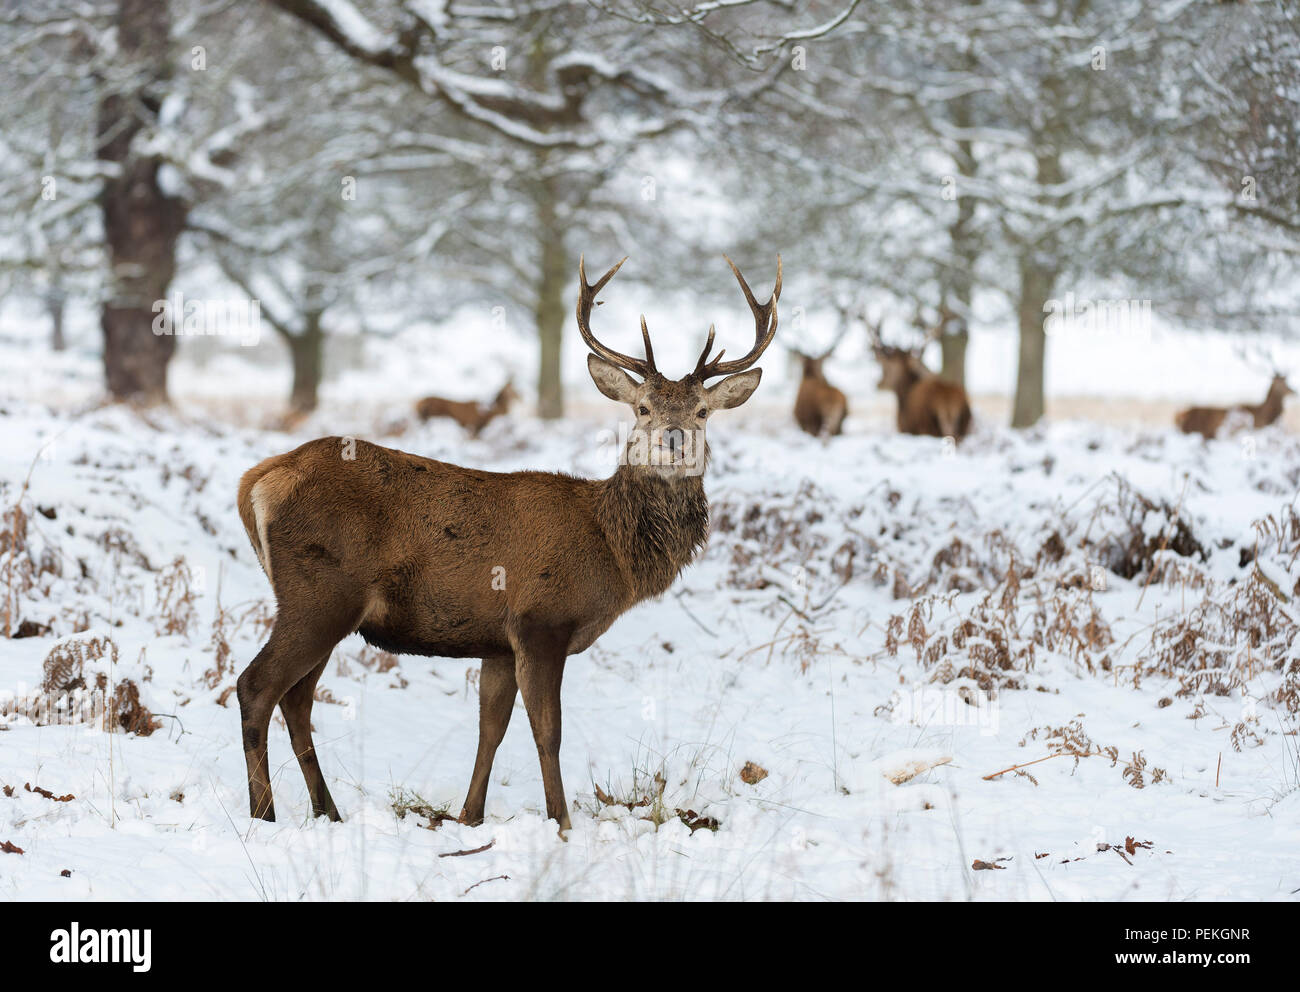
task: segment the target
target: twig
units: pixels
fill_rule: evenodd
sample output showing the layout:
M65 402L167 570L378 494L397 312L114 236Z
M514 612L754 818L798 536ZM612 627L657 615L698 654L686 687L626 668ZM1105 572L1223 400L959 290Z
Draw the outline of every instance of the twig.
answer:
M510 876L504 874L482 880L468 887L462 894L466 894L474 888L478 887L478 886L494 880L509 880ZM473 853L471 852L461 852L464 853Z
M682 600L683 591L680 590L674 594L684 612L708 635L716 639L719 635L709 628L701 621L696 616Z
M1060 751L1029 762L1013 765L1000 771L984 776L983 780L991 780L1008 772L1013 771L1057 757L1066 756L1073 756L1077 758L1101 755L1101 751L1094 751L1080 754L1070 751Z
M477 848L444 853L438 855L439 858L465 856L472 855L484 852L494 846L494 840L481 847Z

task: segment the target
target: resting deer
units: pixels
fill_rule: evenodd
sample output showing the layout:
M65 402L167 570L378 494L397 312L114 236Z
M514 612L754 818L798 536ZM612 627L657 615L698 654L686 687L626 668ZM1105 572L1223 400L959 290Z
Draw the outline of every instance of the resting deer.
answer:
M1285 397L1296 393L1287 383L1285 376L1275 372L1263 403L1257 404L1239 404L1229 408L1219 407L1191 407L1176 414L1175 423L1182 432L1201 434L1206 440L1214 438L1230 414L1239 414L1244 422L1249 417L1256 429L1273 424L1282 415Z
M943 325L936 325L915 348L909 349L886 345L882 340L880 322L873 323L864 312L861 317L866 326L874 356L882 368L878 389L893 391L897 397L897 428L902 433L963 439L970 431L972 415L966 390L961 386L943 379L928 369L921 360L921 355L928 344L936 338Z
M510 379L486 407L474 402L451 400L435 396L428 396L418 401L415 407L417 415L423 422L435 417L448 417L453 419L473 437L477 437L489 422L508 412L511 404L519 399L519 395Z
M577 321L593 382L606 397L632 406L637 422L616 472L601 481L537 471L498 473L461 467L347 438L322 438L261 462L241 478L238 511L277 598L278 613L269 640L237 681L252 816L274 820L266 732L278 703L310 793L313 814L340 819L315 756L310 723L314 689L336 643L356 630L372 645L397 653L482 658L478 751L460 820L480 824L494 755L510 720L516 692L521 692L539 755L547 813L564 830L571 825L560 774L561 683L566 657L584 651L633 604L664 593L702 547L707 537L708 508L701 477L708 454L703 432L711 413L743 404L759 385L762 369L752 368L775 335L782 271L778 255L776 283L768 303L758 304L736 265L727 260L755 317L755 343L746 356L736 360L710 359L714 328L692 372L674 382L658 371L643 316L644 360L618 353L597 340L588 325L595 298L623 264L622 260L591 286L581 261Z
M847 414L847 401L844 393L825 378L823 364L839 344L845 332L841 331L829 348L818 356L812 356L795 349L790 349L802 362L802 377L795 401L794 416L801 429L816 437L841 435L843 422Z

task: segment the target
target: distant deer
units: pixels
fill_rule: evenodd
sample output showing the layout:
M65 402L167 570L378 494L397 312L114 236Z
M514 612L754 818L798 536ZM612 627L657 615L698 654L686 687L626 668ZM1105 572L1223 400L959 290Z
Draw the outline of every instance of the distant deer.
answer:
M1260 428L1274 423L1282 415L1285 397L1296 394L1282 374L1275 372L1263 402L1258 404L1239 404L1229 408L1219 407L1192 407L1175 414L1175 424L1183 433L1198 433L1208 440L1215 437L1230 414L1240 414L1243 421L1248 417L1253 421L1253 427Z
M812 356L796 349L789 349L802 362L802 377L795 401L794 416L801 429L816 437L840 435L847 412L847 400L844 393L827 380L823 371L823 364L845 335L842 329L829 348L818 356Z
M481 406L476 402L451 400L435 396L424 397L415 404L416 413L423 422L436 417L447 417L453 419L473 437L477 437L488 423L507 412L512 404L520 398L512 380L508 380L489 405Z
M863 311L861 318L866 326L874 356L882 368L878 389L893 391L897 397L897 428L902 433L962 439L969 433L972 417L967 392L962 386L943 379L928 369L920 359L925 347L938 336L943 326L942 322L934 326L916 347L909 349L886 345L882 339L880 322L873 323Z
M376 647L397 653L482 658L478 752L460 820L480 824L494 755L509 723L517 690L521 693L538 750L548 818L571 826L560 774L561 683L566 657L584 651L632 605L665 592L703 546L708 533L708 506L701 477L708 456L703 432L711 413L743 404L760 384L761 369L751 368L775 337L782 273L779 255L775 287L767 303L758 304L739 270L727 259L755 319L755 343L745 357L727 362L712 357L714 327L693 371L676 382L658 371L643 316L644 360L606 348L590 331L589 321L595 298L623 264L622 260L591 286L581 260L577 324L589 349L588 371L603 395L632 407L637 421L617 470L603 481L537 471L498 473L466 468L347 438L322 438L262 462L241 477L238 512L276 595L278 612L269 640L237 681L252 816L274 820L267 750L268 723L278 703L310 793L313 814L340 819L315 755L310 722L314 689L335 645L355 630Z

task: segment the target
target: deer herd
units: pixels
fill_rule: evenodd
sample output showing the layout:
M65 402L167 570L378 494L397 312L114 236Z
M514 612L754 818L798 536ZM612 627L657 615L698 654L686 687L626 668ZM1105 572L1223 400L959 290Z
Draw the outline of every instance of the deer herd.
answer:
M866 329L871 350L882 371L877 388L897 396L897 428L900 433L962 439L971 429L971 409L965 389L933 372L924 365L921 355L943 330L943 318L952 312L941 307L939 322L925 323L918 308L914 323L924 332L920 340L907 347L884 345L879 321L873 323L864 311L857 316ZM814 356L790 345L789 352L801 365L802 372L793 410L795 423L807 434L824 438L840 435L848 412L847 396L827 379L823 367L845 336L850 322L845 318L844 326L829 347ZM508 412L519 396L510 379L488 404L428 396L417 401L414 410L421 422L437 418L450 418L475 439L491 421Z
M242 476L236 497L239 517L276 597L277 613L269 638L236 682L251 816L275 820L267 731L278 706L308 789L313 815L340 819L315 753L311 718L316 686L337 643L356 631L373 646L396 653L481 659L478 749L459 820L472 826L483 821L490 774L518 695L522 697L539 758L547 816L567 831L571 821L560 770L562 678L567 657L585 651L631 606L665 592L706 543L710 515L701 473L707 462L706 425L715 413L745 404L761 383L758 361L775 338L783 273L778 255L773 289L760 304L738 268L727 259L754 320L754 343L742 358L726 361L713 353L714 326L692 370L676 380L659 371L645 317L640 322L645 357L628 356L602 344L589 326L596 299L624 261L590 284L580 259L577 328L589 351L586 367L599 393L632 409L636 427L627 444L650 443L601 480L543 471L491 472L443 462L351 438L324 437L263 461ZM928 370L920 356L942 327L933 327L910 348L884 344L881 328L860 314L881 373L878 388L896 393L899 432L961 439L972 426L966 390ZM841 433L848 408L845 394L826 380L824 366L843 334L816 356L795 351L804 369L793 413L801 429L825 439ZM475 436L517 397L509 381L487 406L428 397L416 406L421 418L450 417ZM1178 415L1179 428L1211 437L1233 411L1197 407ZM1275 421L1290 390L1279 375L1262 405L1237 408L1257 425Z

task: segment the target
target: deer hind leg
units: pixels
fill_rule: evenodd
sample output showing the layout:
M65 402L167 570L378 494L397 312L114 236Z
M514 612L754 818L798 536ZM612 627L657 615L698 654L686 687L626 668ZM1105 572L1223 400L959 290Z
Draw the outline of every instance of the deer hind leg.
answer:
M571 828L560 771L559 754L561 739L561 685L569 637L568 633L547 628L525 628L517 639L515 646L517 682L526 707L538 752L543 780L548 818L557 820L561 833Z
M279 705L287 725L292 746L305 779L311 800L313 816L326 816L337 823L341 818L327 787L315 752L311 729L311 716L315 687L329 660L328 654L320 663L286 692Z
M487 789L495 754L509 724L517 691L515 660L512 655L484 658L479 682L480 702L479 735L477 755L466 799L460 817L460 822L475 826L483 822Z
M247 766L251 817L275 820L267 753L267 739L272 713L286 693L326 660L335 645L356 626L361 612L329 608L327 597L315 601L311 614L286 613L282 608L268 641L238 679L237 692L240 705L243 742Z

